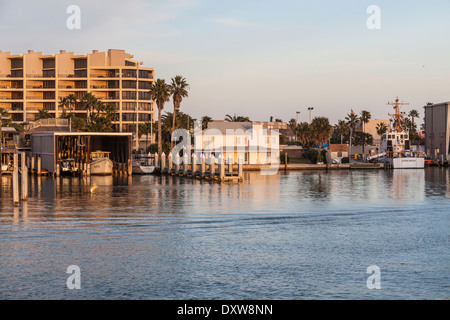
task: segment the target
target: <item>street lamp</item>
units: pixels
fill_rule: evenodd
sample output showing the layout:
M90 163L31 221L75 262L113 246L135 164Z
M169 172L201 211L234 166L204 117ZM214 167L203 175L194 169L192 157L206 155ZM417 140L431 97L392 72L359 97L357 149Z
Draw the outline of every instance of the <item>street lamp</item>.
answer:
M315 108L312 107L308 107L309 113L309 123L311 123L311 111Z
M297 125L299 120L298 117L300 113L300 111L296 111L296 117L297 115L296 121L296 123Z

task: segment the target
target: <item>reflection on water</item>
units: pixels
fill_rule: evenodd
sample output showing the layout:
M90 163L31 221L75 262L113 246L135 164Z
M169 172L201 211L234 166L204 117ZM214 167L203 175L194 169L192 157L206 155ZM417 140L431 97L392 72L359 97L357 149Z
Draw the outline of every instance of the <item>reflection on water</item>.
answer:
M280 172L276 175L261 175L257 172L245 172L244 183L220 183L165 176L112 177L94 176L84 178L62 177L56 179L45 177L32 177L30 183L30 199L17 207L12 207L11 176L0 177L0 298L74 298L101 299L108 298L157 299L261 299L334 298L448 298L448 210L450 199L449 170L444 168L427 168L423 170L366 170ZM65 269L72 264L78 264L83 271L83 289L76 293L65 288ZM365 270L372 264L379 265L383 273L382 291L367 291Z

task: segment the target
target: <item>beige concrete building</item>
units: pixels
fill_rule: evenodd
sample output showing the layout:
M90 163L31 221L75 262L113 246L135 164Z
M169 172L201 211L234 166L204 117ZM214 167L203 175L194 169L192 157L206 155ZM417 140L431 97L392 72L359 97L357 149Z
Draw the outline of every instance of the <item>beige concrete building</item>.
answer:
M118 132L135 132L137 114L139 122L154 122L154 104L150 97L149 90L154 81L154 69L141 66L142 62L134 60L132 55L122 50L111 49L106 52L99 52L95 50L88 54L76 54L72 52L66 52L62 50L56 54L45 54L31 50L23 54L12 54L8 52L0 52L0 108L6 109L14 122L33 122L39 109L44 109L57 118L62 116L62 108L59 104L59 99L73 93L80 100L88 91L106 103L112 103L117 107L118 121L114 122L114 129ZM76 116L86 118L86 111L78 101L72 111Z
M432 104L424 106L425 118L425 147L427 156L437 159L446 161L450 161L450 102L446 102L444 103Z
M364 125L364 129L365 133L371 134L373 138L373 144L376 145L380 145L381 143L382 138L377 132L377 125L382 122L383 123L389 128L390 126L390 122L389 120L385 120L373 119L374 120L369 120L369 122ZM356 131L363 131L363 126L361 121L359 125L356 129Z

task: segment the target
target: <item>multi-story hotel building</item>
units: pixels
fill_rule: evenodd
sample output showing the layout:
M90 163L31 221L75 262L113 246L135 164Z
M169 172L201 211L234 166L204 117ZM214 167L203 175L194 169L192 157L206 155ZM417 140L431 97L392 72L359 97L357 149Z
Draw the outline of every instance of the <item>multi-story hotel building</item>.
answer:
M118 120L114 122L114 130L118 132L135 132L137 118L139 122L154 122L154 104L150 96L149 90L154 81L154 69L141 66L141 62L133 60L133 56L122 50L109 49L107 53L94 50L88 54L76 54L72 52L66 52L62 50L56 54L45 54L30 50L24 54L12 54L8 52L0 52L0 108L7 110L14 122L33 122L39 109L45 109L56 118L61 117L63 109L59 104L59 99L73 93L80 100L87 92L91 93L106 103L115 104L118 115ZM81 103L77 102L71 111L78 117L86 117L86 111Z

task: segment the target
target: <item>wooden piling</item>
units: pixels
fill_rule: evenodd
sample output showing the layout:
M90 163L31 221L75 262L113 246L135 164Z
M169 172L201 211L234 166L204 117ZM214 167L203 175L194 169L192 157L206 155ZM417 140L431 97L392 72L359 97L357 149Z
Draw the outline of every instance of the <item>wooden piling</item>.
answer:
M171 151L168 156L168 173L170 174L172 173L173 163L173 159Z
M228 158L228 172L231 176L233 173L233 160L231 155L229 155Z
M39 154L37 157L37 174L40 175L41 173L41 157Z
M219 177L220 181L223 181L225 176L225 169L224 158L221 154L219 157Z
M201 162L201 167L200 174L202 178L203 176L204 178L206 169L206 165L205 161L206 159L204 155L205 154L201 154L200 160Z
M241 181L243 178L243 159L241 155L238 158L238 176Z
M161 156L160 172L163 173L165 169L166 156L164 152L163 152Z
M178 153L176 153L175 156L175 174L178 175L180 171L180 157Z
M187 155L186 150L184 150L183 159L183 174L186 175L188 170L189 164L189 157Z
M211 179L213 179L215 175L215 167L216 167L215 163L215 159L214 155L211 155L210 159L209 157L210 162L209 164L209 168Z
M13 158L13 200L14 206L18 206L19 204L19 178L18 159L18 154L16 153L14 153Z
M27 200L28 194L28 171L26 163L26 156L24 152L22 153L21 154L21 187L22 191L21 198L23 200Z

